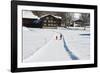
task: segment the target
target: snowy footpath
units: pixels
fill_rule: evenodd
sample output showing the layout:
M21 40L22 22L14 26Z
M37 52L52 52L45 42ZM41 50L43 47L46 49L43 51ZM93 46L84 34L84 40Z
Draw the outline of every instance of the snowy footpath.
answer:
M24 47L23 50L25 50L25 51L23 55L25 56L26 55L27 56L27 54L26 53L29 53L27 51L29 51L29 49L28 48L31 48L30 52L31 54L28 55L28 57L24 59L23 62L67 61L67 60L86 60L86 59L89 59L90 56L90 48L89 45L90 45L90 40L89 39L90 39L90 36L89 36L89 31L86 30L84 32L83 30L67 30L67 29L64 29L65 30L57 29L57 30L56 29L36 29L35 31L34 28L33 28L29 30L27 27L27 33L26 30L23 33L25 33L23 34L24 36L23 37L24 39L23 40L24 40L24 43L23 43ZM62 39L60 40L60 38L59 37L57 37L57 39L56 39L56 36L60 36L60 34L62 34ZM33 43L31 45L27 45L28 43L30 43L30 42ZM34 44L34 42L39 42ZM38 49L34 49L38 47ZM36 36L36 33L38 36ZM34 40L37 40L37 41L34 41ZM37 46L37 47L34 47L34 46ZM30 35L31 37L29 38ZM40 46L39 48L38 46ZM34 50L33 52L32 50ZM32 35L33 34L33 36ZM43 35L43 34L45 34ZM35 37L33 38L33 37ZM29 39L31 39L29 40ZM38 41L38 40L40 40ZM35 45L35 44L37 44ZM25 46L27 46L25 47ZM25 28L26 29L26 28ZM26 37L27 36L27 37ZM35 36L36 36L36 37ZM38 38L38 39L37 38ZM25 43L26 42L26 43Z

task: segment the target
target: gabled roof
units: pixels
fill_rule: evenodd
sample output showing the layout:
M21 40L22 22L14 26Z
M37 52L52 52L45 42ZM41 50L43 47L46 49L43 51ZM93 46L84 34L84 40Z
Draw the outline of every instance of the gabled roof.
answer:
M33 14L32 11L23 11L23 17L21 18L28 18L35 19L39 19L39 17Z
M82 20L80 18L79 20L75 20L74 22L82 22Z
M61 19L63 17L53 15L47 14L43 15L39 18L42 18L50 15L51 16L52 16L58 19Z
M62 17L58 16L54 16L55 18L62 19Z

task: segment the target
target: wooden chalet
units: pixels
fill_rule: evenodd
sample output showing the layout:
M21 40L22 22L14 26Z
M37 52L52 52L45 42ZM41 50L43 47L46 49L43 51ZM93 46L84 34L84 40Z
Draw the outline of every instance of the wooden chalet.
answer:
M32 13L32 11L23 11L23 13L22 22L23 26L35 28L40 28L51 27L49 28L54 27L54 28L58 26L60 27L61 26L61 22L62 18L58 16L50 15L43 15L40 17L37 16Z
M45 16L41 16L40 19L41 20L43 21L42 24L44 28L47 27L54 27L61 26L61 17L52 15L43 15Z

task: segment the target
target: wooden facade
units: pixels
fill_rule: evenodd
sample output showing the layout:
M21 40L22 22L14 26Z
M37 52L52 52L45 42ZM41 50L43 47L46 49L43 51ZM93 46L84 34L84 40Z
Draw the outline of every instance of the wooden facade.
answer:
M61 18L57 16L49 15L44 15L46 16L42 16L40 19L44 22L42 22L43 27L54 27L61 26Z

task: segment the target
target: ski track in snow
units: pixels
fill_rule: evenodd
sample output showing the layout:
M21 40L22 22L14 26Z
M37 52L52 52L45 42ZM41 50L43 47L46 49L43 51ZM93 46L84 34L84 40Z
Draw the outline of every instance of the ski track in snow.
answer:
M65 42L64 36L61 32L57 31L52 31L60 34L61 34L63 38L63 44L64 48L66 51L66 53L68 53L71 59L74 60L79 60L79 58L75 56L73 52L71 52L67 45L66 40Z
M79 60L78 57L77 57L72 53L74 52L71 52L68 48L64 38L64 35L63 37L64 47L67 52L70 56L72 60Z

